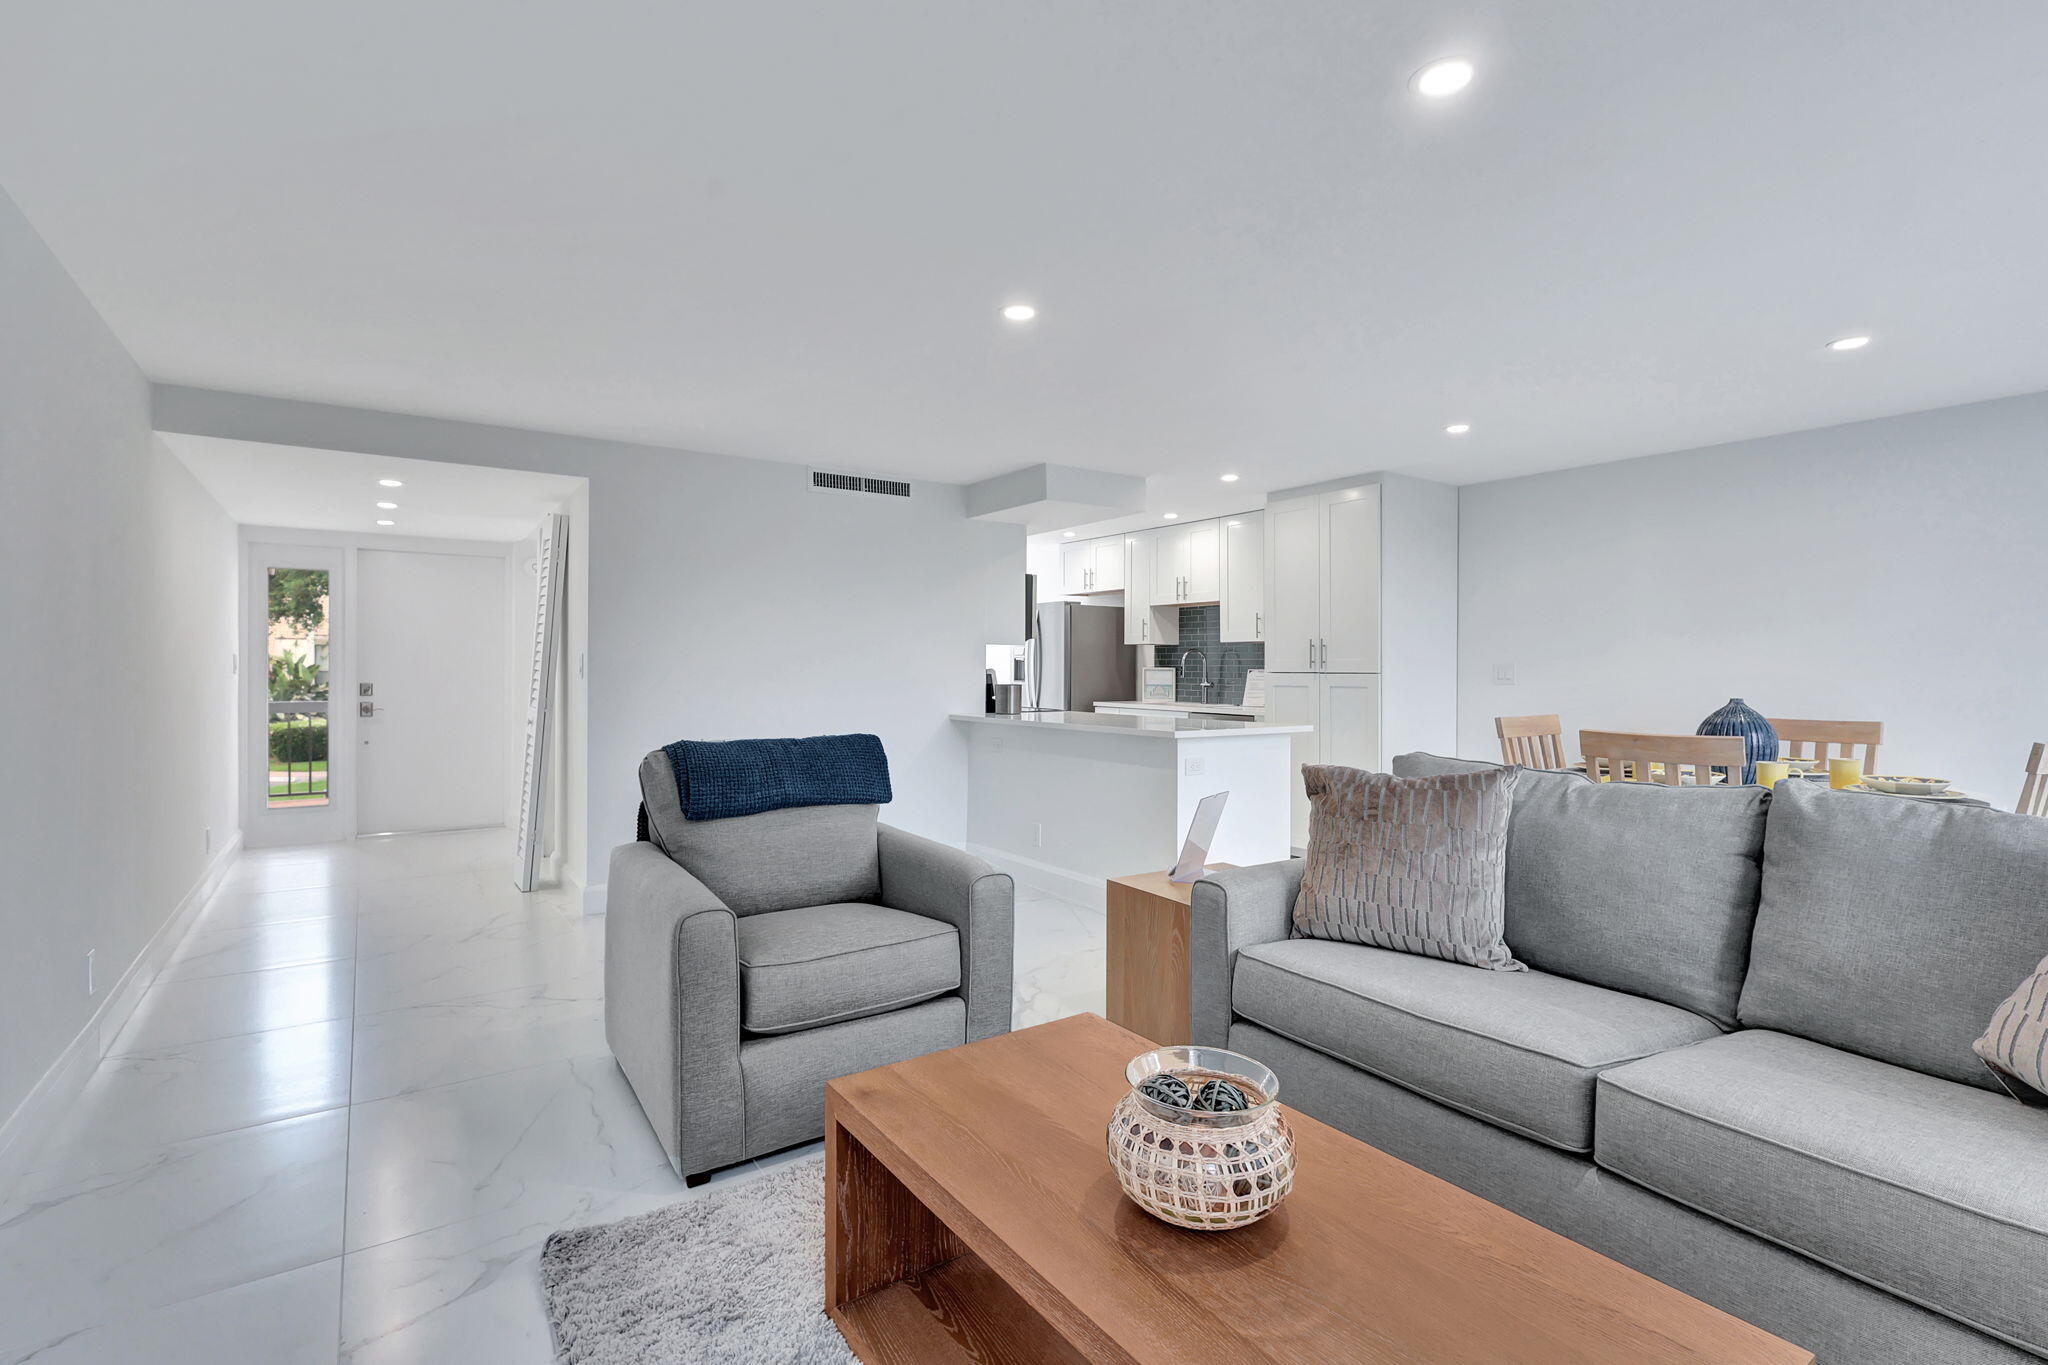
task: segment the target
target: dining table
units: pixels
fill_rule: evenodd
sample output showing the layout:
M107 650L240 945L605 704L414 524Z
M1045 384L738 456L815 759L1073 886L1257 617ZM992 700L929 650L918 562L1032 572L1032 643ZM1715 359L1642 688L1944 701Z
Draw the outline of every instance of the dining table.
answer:
M1976 807L1990 807L1993 803L1984 797L1952 787L1943 793L1931 795L1894 793L1859 783L1839 790L1894 799L1908 799ZM1583 773L1597 781L1610 781L1603 764L1598 772L1583 757L1569 765L1569 770ZM1827 783L1831 777L1824 767L1799 771L1795 763L1795 772L1787 779ZM1680 768L1680 785L1698 785L1698 776L1693 764L1682 764ZM1727 785L1730 774L1716 767L1708 774L1711 785ZM1665 765L1660 763L1650 763L1652 773L1662 774Z

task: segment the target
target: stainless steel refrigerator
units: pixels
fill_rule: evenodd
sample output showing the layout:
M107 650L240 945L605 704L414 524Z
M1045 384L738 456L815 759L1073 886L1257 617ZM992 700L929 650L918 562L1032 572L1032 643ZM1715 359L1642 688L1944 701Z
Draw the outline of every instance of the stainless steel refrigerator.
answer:
M1027 642L1025 705L1028 710L1091 711L1096 702L1127 701L1137 699L1136 647L1124 644L1123 608L1061 601L1037 604L1031 639Z

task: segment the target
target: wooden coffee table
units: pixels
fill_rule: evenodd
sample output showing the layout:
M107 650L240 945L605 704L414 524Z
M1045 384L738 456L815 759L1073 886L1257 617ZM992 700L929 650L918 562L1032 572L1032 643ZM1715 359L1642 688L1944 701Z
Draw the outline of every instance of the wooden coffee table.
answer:
M1811 1354L1291 1110L1299 1157L1295 1191L1261 1223L1222 1234L1173 1229L1124 1198L1104 1152L1108 1114L1125 1089L1123 1066L1151 1043L1094 1015L1082 1015L832 1081L827 1088L826 1306L860 1358L871 1364L1044 1362L1355 1361L1442 1365L1452 1362L1699 1362L1811 1365Z

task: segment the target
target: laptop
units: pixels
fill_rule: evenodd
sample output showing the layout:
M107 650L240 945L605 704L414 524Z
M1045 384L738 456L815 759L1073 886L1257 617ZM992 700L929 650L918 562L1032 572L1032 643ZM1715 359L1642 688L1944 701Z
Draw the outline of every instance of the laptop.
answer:
M1202 878L1207 871L1206 859L1213 842L1228 795L1227 791L1205 796L1198 804L1185 839L1179 858L1168 879L1176 883L1192 883Z

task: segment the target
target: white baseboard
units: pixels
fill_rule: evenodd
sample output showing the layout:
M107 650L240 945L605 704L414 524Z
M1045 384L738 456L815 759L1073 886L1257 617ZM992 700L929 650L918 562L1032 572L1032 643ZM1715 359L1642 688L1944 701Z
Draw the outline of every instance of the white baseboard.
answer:
M149 986L219 885L244 843L239 829L222 846L195 883L102 999L102 1004L0 1127L0 1193L10 1187L42 1140L80 1094L100 1060L115 1046Z
M1020 855L969 842L966 846L967 851L985 860L997 870L1011 875L1019 885L1091 908L1102 909L1106 907L1106 879L1059 867Z
M606 914L608 882L594 885L580 887L584 912L593 915Z

